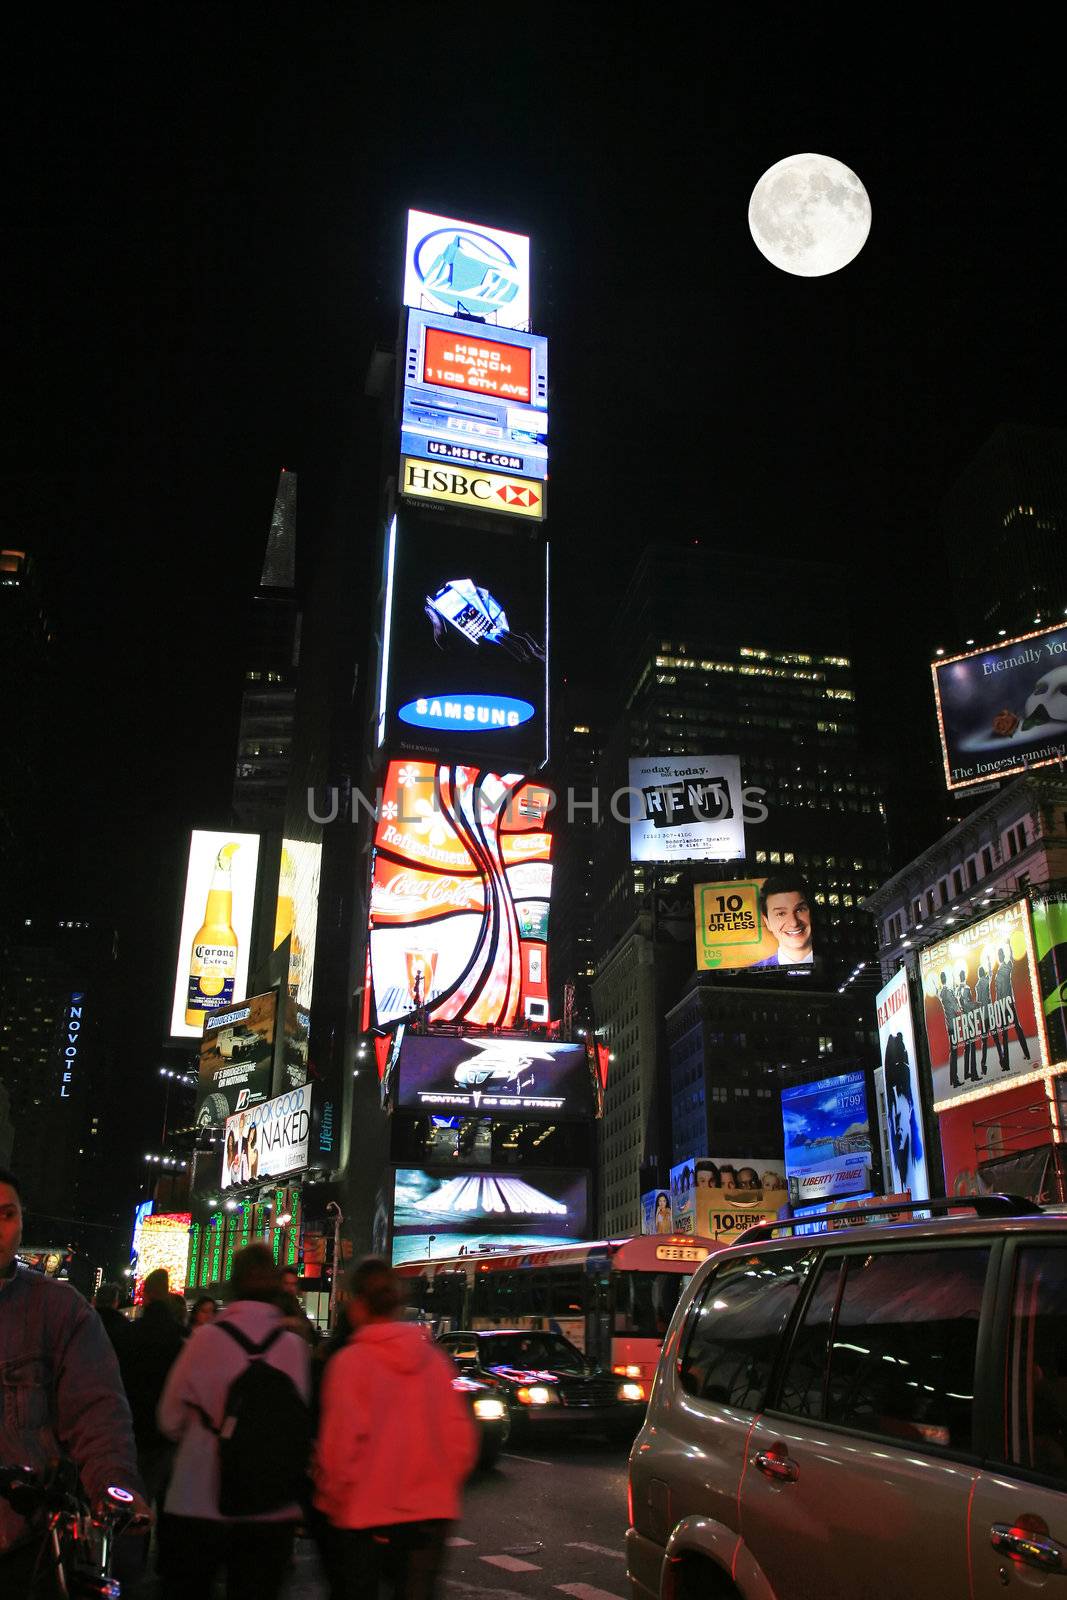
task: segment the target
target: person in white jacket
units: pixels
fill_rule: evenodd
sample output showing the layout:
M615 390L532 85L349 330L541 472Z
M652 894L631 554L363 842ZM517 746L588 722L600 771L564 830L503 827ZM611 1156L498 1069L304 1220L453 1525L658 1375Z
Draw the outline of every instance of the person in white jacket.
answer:
M329 1362L324 1375L319 1430L314 1463L315 1504L330 1523L327 1544L332 1600L376 1600L382 1580L398 1600L431 1600L441 1563L448 1525L459 1517L461 1486L474 1465L479 1444L467 1406L453 1387L454 1367L419 1325L396 1320L402 1299L397 1275L384 1261L368 1257L352 1274L347 1312L354 1336Z
M194 1330L171 1369L158 1405L157 1418L160 1431L179 1443L167 1492L160 1546L163 1600L183 1600L213 1593L213 1580L220 1568L226 1568L228 1600L276 1600L290 1565L296 1526L303 1513L295 1501L271 1511L242 1517L223 1517L219 1509L220 1477L218 1428L224 1420L229 1387L248 1365L249 1356L235 1338L222 1330L228 1322L257 1347L276 1329L280 1331L261 1359L288 1376L306 1405L310 1398L308 1345L300 1336L283 1329L280 1275L266 1244L251 1244L235 1255L230 1286L231 1301L215 1320Z

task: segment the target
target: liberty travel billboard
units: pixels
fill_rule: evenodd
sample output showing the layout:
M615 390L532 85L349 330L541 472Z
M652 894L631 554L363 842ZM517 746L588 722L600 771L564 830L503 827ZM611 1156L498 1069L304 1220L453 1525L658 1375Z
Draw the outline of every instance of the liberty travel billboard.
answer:
M197 830L191 833L172 1000L170 1033L173 1038L200 1039L207 1016L243 1001L246 995L260 842L258 834Z
M934 661L932 670L947 787L952 790L1011 776L1063 760L1067 752L1067 623L1001 642L996 646Z
M402 1047L399 1062L398 1108L440 1114L520 1115L527 1120L593 1117L592 1081L585 1045L483 1035L465 1038L408 1034Z
M889 1159L889 1167L884 1176L887 1193L906 1194L913 1200L929 1199L930 1192L918 1075L918 1058L910 1000L909 979L903 967L876 995L876 1007L883 1077L885 1146Z
M919 956L927 1043L932 1074L935 1111L986 1088L1005 1086L1039 1073L1043 1067L1034 962L1027 903L1020 900L954 932L952 936L922 950Z
M629 760L630 854L633 862L672 862L744 859L745 842L739 757L726 755L704 758L686 756L636 757Z
M468 318L510 329L526 329L530 321L530 237L501 229L412 209L407 214L403 301L408 307L435 312L451 318Z
M825 1199L838 1199L872 1190L872 1150L864 1073L855 1071L783 1090L781 1099L785 1146L785 1162L791 1206Z

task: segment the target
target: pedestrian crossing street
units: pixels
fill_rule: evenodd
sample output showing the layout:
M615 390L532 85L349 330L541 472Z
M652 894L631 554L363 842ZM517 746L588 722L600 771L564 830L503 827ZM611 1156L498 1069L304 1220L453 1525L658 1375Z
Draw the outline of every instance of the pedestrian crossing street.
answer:
M569 1596L573 1600L625 1600L625 1554L623 1550L581 1541L569 1541L560 1548L565 1551L575 1551L607 1558L618 1563L620 1583L617 1591L604 1589L584 1582L554 1583L547 1589L534 1592L559 1593ZM476 1559L487 1567L515 1576L544 1571L540 1563L506 1551L495 1553L478 1553L474 1541L460 1536L452 1536L446 1540L447 1547L468 1552L467 1560ZM445 1585L470 1591L474 1586L468 1581L460 1582L450 1579L446 1568ZM493 1593L500 1597L501 1590Z

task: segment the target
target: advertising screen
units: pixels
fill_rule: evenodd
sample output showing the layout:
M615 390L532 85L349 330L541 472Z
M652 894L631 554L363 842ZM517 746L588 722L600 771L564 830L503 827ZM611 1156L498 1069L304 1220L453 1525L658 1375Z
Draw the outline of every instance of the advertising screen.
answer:
M134 1299L136 1304L142 1304L145 1278L152 1272L162 1268L168 1272L170 1291L180 1293L185 1290L189 1248L190 1213L154 1213L145 1217L141 1225L140 1248L135 1272Z
M322 846L319 842L284 838L282 842L273 944L276 950L288 936L290 940L287 992L305 1012L310 1006L313 986Z
M545 940L551 882L551 836L545 829L550 798L544 789L516 775L501 776L471 767L442 767L412 760L389 763L376 828L370 909L370 964L377 1023L381 1028L423 1009L430 1021L514 1028L531 1019L547 1019L547 946Z
M199 1078L195 1126L221 1125L234 1113L266 1100L271 1094L277 999L275 991L249 999L242 1005L210 1017L206 1020L200 1048Z
M1061 624L959 656L934 661L932 670L947 787L952 791L1060 761L1067 755L1067 624Z
M1040 1000L1043 1012L1049 1065L1055 1066L1067 1063L1067 892L1045 892L1042 897L1031 902L1031 911Z
M523 329L530 323L530 249L528 236L411 209L407 216L403 301L406 306L436 312L452 318L476 318L501 327Z
M519 1114L530 1120L567 1117L593 1117L592 1083L585 1045L483 1035L468 1039L408 1034L400 1053L398 1104L400 1109L437 1113Z
M701 1157L679 1163L671 1169L671 1207L674 1231L728 1241L758 1222L775 1219L787 1200L787 1182L784 1164L778 1160Z
M631 758L629 764L631 861L660 862L743 859L745 844L739 759L735 756L708 757L670 756L659 758Z
M201 1038L205 1016L241 1002L246 994L260 840L257 834L196 830L191 834L169 1031L173 1038Z
M856 1071L783 1090L782 1107L789 1203L794 1206L824 1199L836 1199L873 1190L872 1151L864 1073Z
M765 878L700 884L693 887L698 971L742 970L774 973L785 967L795 976L811 974L819 967L813 923L815 902L805 879L789 869Z
M641 1197L642 1219L642 1235L662 1234L667 1235L674 1231L672 1220L671 1195L669 1191L662 1189L647 1190Z
M548 385L547 340L540 336L520 333L496 334L491 328L413 310L408 314L401 424L401 449L405 455L544 481L548 474Z
M400 491L406 497L531 522L542 522L546 514L546 489L543 481L524 478L510 472L496 471L478 466L459 466L444 462L438 464L426 459L403 454L400 463Z
M478 1252L486 1247L514 1247L563 1244L585 1237L588 1205L588 1176L572 1171L517 1171L448 1173L434 1174L422 1169L397 1169L395 1177L393 1216L393 1264L410 1260Z
M226 1118L221 1185L223 1189L285 1176L306 1167L311 1129L311 1085L305 1085Z
M459 538L451 526L410 509L397 516L390 535L378 744L388 739L392 748L529 767L542 765L547 758L548 639L548 551L543 542L526 534L470 531Z
M1000 909L919 952L927 1044L932 1073L935 1110L988 1086L1005 1086L1042 1068L1035 980L1026 902L1020 901Z
M906 1195L915 1200L928 1199L930 1192L918 1075L918 1056L914 1031L907 972L902 968L876 995L876 1004L884 1093L884 1146L889 1156L889 1165L884 1175L887 1192Z

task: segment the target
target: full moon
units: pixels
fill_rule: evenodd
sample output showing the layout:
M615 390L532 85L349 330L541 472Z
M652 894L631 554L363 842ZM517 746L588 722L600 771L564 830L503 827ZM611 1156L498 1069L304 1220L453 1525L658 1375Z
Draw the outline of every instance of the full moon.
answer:
M847 266L858 254L869 236L872 208L866 191L858 176L836 159L808 152L782 159L764 173L752 192L748 214L750 230L757 248L773 265L790 274L806 277L824 276Z

